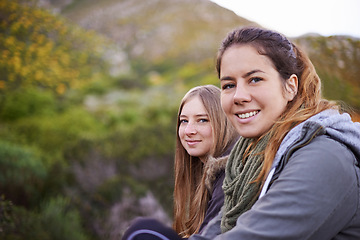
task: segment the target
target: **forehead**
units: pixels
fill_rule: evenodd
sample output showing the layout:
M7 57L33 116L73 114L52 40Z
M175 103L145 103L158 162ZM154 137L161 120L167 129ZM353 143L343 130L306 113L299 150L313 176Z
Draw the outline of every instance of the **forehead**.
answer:
M233 45L227 49L224 53L222 57L221 64L221 75L223 75L224 71L237 70L262 69L263 68L274 68L272 61L265 55L259 53L258 49L251 45Z
M207 114L207 112L201 99L198 95L194 96L193 96L186 100L181 111L180 115L192 115Z

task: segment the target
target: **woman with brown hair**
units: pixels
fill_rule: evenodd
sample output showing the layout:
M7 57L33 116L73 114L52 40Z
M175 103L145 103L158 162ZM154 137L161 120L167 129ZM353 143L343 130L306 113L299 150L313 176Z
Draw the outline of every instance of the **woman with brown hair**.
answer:
M322 239L360 239L360 123L352 121L349 114L341 112L340 107L334 102L324 99L321 94L321 81L308 57L294 44L282 35L274 31L258 28L243 28L232 31L225 39L219 49L216 67L221 86L221 105L226 115L241 136L235 145L227 161L223 185L224 195L224 205L219 215L210 222L201 234L194 234L188 239L195 240L204 240L208 239L227 240L309 239L313 240ZM155 229L150 239L178 239L178 236L165 237ZM131 239L142 239L138 233L132 233Z
M221 217L214 220L207 230L206 236L196 236L190 239L250 239L254 240L267 239L360 239L360 124L353 122L347 113L340 113L340 108L336 103L322 98L321 91L321 81L308 57L295 45L282 35L273 31L257 28L243 28L234 30L225 39L219 49L216 68L221 85L221 102L223 110L241 136L228 159L223 187L225 196Z

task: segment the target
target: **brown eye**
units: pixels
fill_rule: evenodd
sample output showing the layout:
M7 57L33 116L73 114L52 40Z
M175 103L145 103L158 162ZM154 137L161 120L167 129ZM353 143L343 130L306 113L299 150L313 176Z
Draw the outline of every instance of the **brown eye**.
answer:
M254 77L250 79L250 82L256 83L262 81L263 79L259 77Z
M235 84L226 84L222 86L223 91L225 89L230 89L235 87Z

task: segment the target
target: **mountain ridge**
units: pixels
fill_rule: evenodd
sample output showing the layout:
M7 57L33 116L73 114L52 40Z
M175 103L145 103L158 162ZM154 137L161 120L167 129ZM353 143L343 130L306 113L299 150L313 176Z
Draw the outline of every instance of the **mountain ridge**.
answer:
M151 0L147 1L133 0L124 0L120 1L110 0L101 1L89 0L68 0L66 5L58 0L44 0L48 8L58 11L61 15L84 28L95 31L105 36L113 41L114 46L118 47L128 61L136 59L151 63L173 61L179 66L188 63L197 63L214 59L219 45L228 32L237 27L246 26L261 26L256 23L243 18L211 1L205 0ZM360 94L360 83L357 79L360 70L360 39L352 36L322 36L316 33L309 33L291 39L308 53L324 83L326 98L343 100L360 111L360 102L357 98Z
M126 0L120 1L108 0L99 2L91 0L82 0L78 1L74 1L60 10L60 14L83 27L87 29L94 30L110 38L120 47L125 51L130 58L142 57L149 61L170 58L174 58L183 59L183 62L193 59L197 61L205 58L214 57L216 49L223 37L232 29L238 26L250 25L255 26L259 25L238 16L231 11L221 7L211 1L203 0L194 1L188 0L164 0L136 1Z

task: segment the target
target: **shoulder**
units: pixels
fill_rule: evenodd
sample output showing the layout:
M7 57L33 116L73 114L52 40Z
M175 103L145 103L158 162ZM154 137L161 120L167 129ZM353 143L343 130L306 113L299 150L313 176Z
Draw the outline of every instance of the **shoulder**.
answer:
M351 150L341 143L337 141L326 135L322 135L314 138L310 143L306 145L301 147L293 153L289 160L289 164L292 161L298 161L307 165L310 167L330 169L335 167L339 173L339 170L347 171L351 169L356 164L356 159L354 155Z
M315 191L321 188L329 188L328 190L340 192L349 186L356 185L358 181L359 168L354 153L344 145L326 135L322 135L316 137L308 144L299 148L292 154L278 179L298 179L293 184L301 184L303 188L306 186Z
M271 213L286 224L293 222L294 228L288 227L295 234L298 230L300 234L311 234L318 236L322 234L336 234L344 229L333 228L336 226L346 226L357 216L356 224L359 226L360 222L358 218L360 189L359 188L359 180L360 173L355 156L346 146L326 135L320 135L311 140L308 144L300 147L290 156L289 160L277 178L270 187L266 194L254 205L260 212ZM288 218L291 213L291 219ZM299 229L295 226L301 226ZM300 237L304 239L307 237Z
M271 188L280 183L286 183L291 182L291 185L314 188L313 191L317 188L321 188L325 185L331 187L340 186L343 184L353 183L358 181L357 173L360 171L354 154L346 146L326 135L320 135L308 140L306 144L304 141L301 145L294 146L287 150L291 154L290 156L284 155L280 161L287 164L280 164L277 174L273 176L270 186ZM337 184L326 184L331 183L335 180Z
M223 195L223 191L222 187L225 176L225 170L220 170L222 171L219 171L215 179L212 184L213 188L212 196L213 195L221 195L219 194Z

